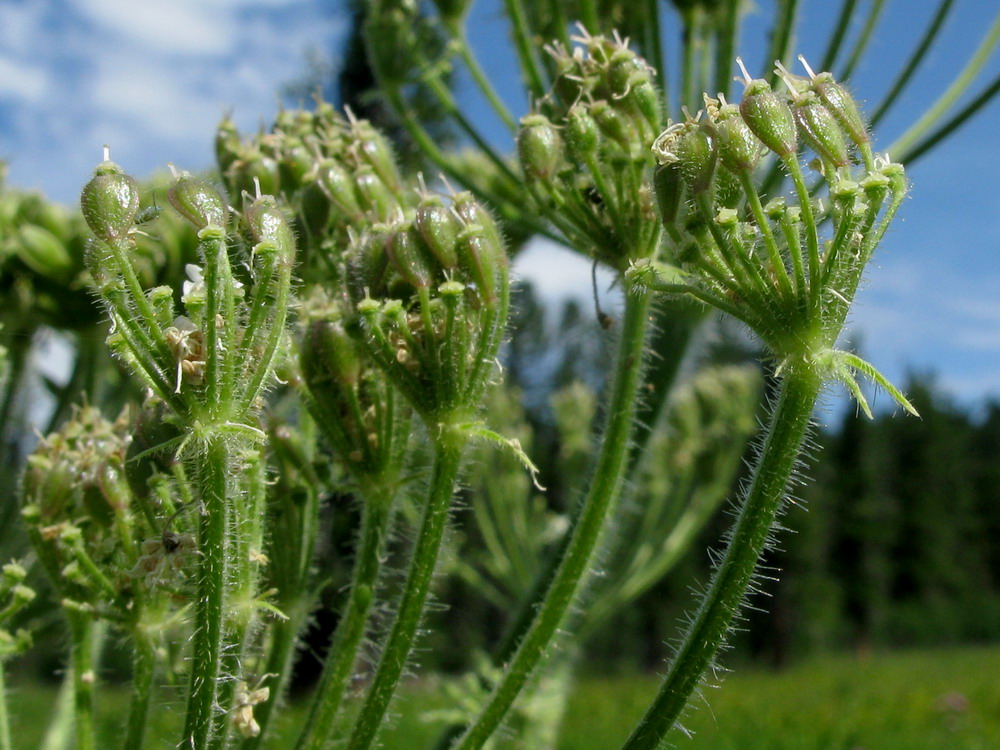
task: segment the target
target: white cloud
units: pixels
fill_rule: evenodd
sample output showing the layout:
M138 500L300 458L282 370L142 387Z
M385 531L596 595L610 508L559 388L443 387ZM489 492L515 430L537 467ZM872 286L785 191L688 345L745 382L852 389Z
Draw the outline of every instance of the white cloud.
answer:
M132 0L78 0L79 9L90 22L112 34L122 43L139 45L147 51L165 52L188 55L214 55L225 54L232 50L235 40L235 7L226 10L215 3L193 0L173 0L169 2L136 2Z
M0 55L0 98L13 98L23 100L27 103L35 104L41 101L50 85L48 73L44 70Z
M560 302L569 298L587 300L592 299L592 263L577 253L547 239L535 238L516 257L513 267L515 277L529 281L540 298L550 302ZM603 299L614 277L606 267L598 266L598 291Z

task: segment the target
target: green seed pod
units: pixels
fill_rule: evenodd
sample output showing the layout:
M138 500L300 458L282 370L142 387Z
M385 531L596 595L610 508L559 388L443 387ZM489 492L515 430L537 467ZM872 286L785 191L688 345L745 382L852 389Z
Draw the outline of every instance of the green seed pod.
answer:
M325 159L318 167L317 181L319 185L329 198L332 204L343 214L350 218L357 218L363 213L356 196L354 179L337 161L330 159Z
M271 243L279 253L279 261L285 264L290 264L294 258L295 248L295 239L289 223L284 214L279 208L274 198L269 195L263 195L252 203L245 213L245 217L251 234L256 243Z
M69 281L75 268L75 262L65 244L49 231L33 224L24 224L18 229L15 242L19 259L33 271L46 278L56 281Z
M241 143L238 131L232 120L227 115L218 125L215 138L215 152L216 160L221 172L225 173L230 167L235 162L240 158Z
M386 246L391 234L390 228L383 224L375 224L368 228L362 237L354 243L347 259L348 270L347 281L352 300L357 303L364 299L369 293L374 296L381 296L387 282L388 260Z
M810 91L795 100L793 112L800 131L818 155L838 168L846 166L850 163L850 156L844 134L835 118L822 104L817 96Z
M96 168L94 176L83 189L81 195L81 209L84 217L92 232L101 240L112 241L124 239L133 227L139 208L139 192L137 183L116 164L106 160Z
M246 158L239 166L238 185L240 192L244 191L252 195L257 195L259 185L259 193L265 195L277 195L280 191L280 177L277 163L274 158L259 153Z
M306 182L308 174L314 164L314 157L302 142L296 139L291 139L284 144L278 165L282 189L287 194L292 194Z
M638 146L640 141L638 132L631 120L620 113L607 102L602 100L594 103L591 107L591 113L601 132L611 140L618 144L626 154L631 154L633 147Z
M679 169L687 185L695 195L710 189L718 158L718 151L716 147L714 133L711 127L703 124L688 129L677 141L674 148Z
M173 303L173 291L171 287L167 286L159 286L152 289L147 292L147 297L154 314L156 322L164 329L171 326L176 316Z
M658 89L650 81L632 87L628 100L633 101L647 124L654 134L661 126L663 118L663 107Z
M586 164L596 155L600 144L601 134L597 124L586 105L577 103L570 108L567 114L567 121L565 135L567 150L570 158L580 163Z
M649 65L637 54L625 47L620 47L612 53L606 76L608 87L615 98L621 98L628 94L634 87L649 83L651 79L651 73Z
M423 253L419 236L412 226L406 222L395 226L393 232L385 246L389 259L396 271L408 284L417 289L429 288L433 277L433 268Z
M193 177L187 173L183 173L168 191L167 196L169 201L178 212L199 229L209 226L225 229L228 219L228 207L219 192L202 180Z
M660 164L655 168L653 181L660 217L665 227L676 223L683 200L684 184L679 167L676 163Z
M748 83L739 107L744 120L756 136L772 151L780 157L788 156L797 150L797 142L795 122L792 114L786 102L771 90L770 85L762 79L754 79Z
M452 208L465 226L478 225L485 232L493 246L501 248L505 247L499 228L491 215L468 191L456 194L452 199ZM506 265L506 252L499 253Z
M339 385L349 387L356 385L360 381L362 370L362 360L354 341L339 322L316 321L309 328L302 345L301 361L303 374L311 391L321 387L331 378Z
M717 170L714 186L714 199L717 204L727 208L736 208L743 198L743 192L741 183L733 172L724 169L722 170Z
M392 191L370 168L363 167L355 174L355 183L360 206L378 221L386 222L392 220L400 205L397 196Z
M735 173L751 171L755 168L761 156L762 144L742 118L738 107L734 105L726 105L720 109L714 124L720 160L727 169Z
M495 304L500 286L499 277L501 266L506 265L507 260L503 246L496 243L491 237L489 232L479 225L472 224L464 227L458 236L456 245L461 269L476 286L481 300L487 306Z
M366 120L353 122L351 129L352 144L351 150L360 165L368 165L375 173L390 192L399 192L402 188L402 182L398 172L394 153L386 138Z
M831 73L825 72L814 76L812 80L812 90L815 91L826 107L846 132L848 136L857 146L861 147L872 142L867 127L855 100L844 86L836 82Z
M563 163L563 149L562 140L556 128L546 116L538 114L522 117L517 137L517 148L519 160L523 170L528 179L548 183L558 172Z
M422 199L416 210L413 222L414 226L427 249L446 271L458 266L458 259L455 247L458 232L460 227L454 213L447 208L440 199L434 196L428 196Z

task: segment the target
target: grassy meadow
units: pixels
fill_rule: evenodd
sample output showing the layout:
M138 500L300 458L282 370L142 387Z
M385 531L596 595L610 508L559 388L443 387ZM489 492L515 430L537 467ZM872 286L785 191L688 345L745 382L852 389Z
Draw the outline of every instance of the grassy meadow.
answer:
M1000 746L1000 646L876 655L863 660L847 655L821 657L779 673L744 667L729 675L719 689L708 689L684 722L692 737L675 732L672 746L684 750L994 750ZM558 750L616 750L650 699L658 681L652 676L581 679L570 703ZM397 721L384 738L385 750L414 750L428 747L441 725L424 719L423 714L445 704L428 683L411 684L396 705ZM35 748L49 725L49 711L57 700L57 691L35 685L15 684L10 695L16 748ZM151 717L150 748L173 748L183 707L164 699ZM114 749L126 708L126 692L109 691L100 706L101 748ZM285 721L277 725L297 726L301 705L285 709ZM512 743L498 743L498 750Z

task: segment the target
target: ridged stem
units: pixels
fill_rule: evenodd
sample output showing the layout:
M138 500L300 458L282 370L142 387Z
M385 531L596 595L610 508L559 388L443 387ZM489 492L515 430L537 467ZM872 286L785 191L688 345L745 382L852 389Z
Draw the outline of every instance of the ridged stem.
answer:
M213 726L213 714L216 706L222 654L223 618L227 595L228 535L227 473L230 469L227 450L222 439L217 436L207 439L197 472L201 504L198 538L199 562L189 697L183 737L180 747L186 750L202 750L208 746Z
M375 740L412 648L423 613L443 537L466 438L465 433L453 426L463 420L453 419L449 423L430 427L433 434L435 455L430 487L395 622L384 645L375 676L354 726L346 750L367 750Z
M149 708L155 670L155 651L152 642L140 625L133 633L133 667L130 704L126 728L126 735L122 750L141 750L148 720Z
M707 592L680 647L657 697L624 745L622 750L654 750L660 747L721 647L752 583L759 561L769 542L776 519L785 500L788 483L795 469L823 379L806 366L788 367L772 412L770 423L751 482L724 554L715 570Z
M5 685L4 665L3 660L0 660L0 750L12 750L9 718L8 713L6 683Z
M886 150L900 160L902 154L908 152L921 137L938 122L955 103L968 89L988 61L993 51L1000 42L1000 13L998 13L979 46L974 52L966 65L949 87L930 107L925 114Z
M646 289L627 292L613 391L608 405L604 436L591 485L577 518L563 557L531 623L503 675L476 721L468 728L455 746L456 750L471 750L482 747L505 718L514 701L549 648L593 563L609 511L618 499L628 459L638 386L641 379L643 352L648 321L650 293Z
M320 750L330 737L336 716L344 695L350 683L360 646L367 628L377 582L380 573L393 497L383 485L374 485L370 491L362 493L363 510L360 540L346 607L333 635L321 678L308 719L303 728L296 746L299 750Z
M94 628L92 619L90 614L67 609L70 629L71 645L71 667L73 683L73 693L75 750L93 750L96 746L94 719Z

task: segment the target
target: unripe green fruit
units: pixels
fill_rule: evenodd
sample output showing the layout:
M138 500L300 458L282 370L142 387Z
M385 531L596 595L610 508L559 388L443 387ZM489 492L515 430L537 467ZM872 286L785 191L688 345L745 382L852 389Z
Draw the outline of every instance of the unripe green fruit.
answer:
M850 162L850 156L844 134L834 116L824 107L815 94L808 92L795 103L794 115L801 132L812 147L822 158L837 167L847 166Z
M823 102L826 107L846 132L849 138L858 146L870 143L871 139L864 121L856 102L845 87L835 81L830 73L821 73L812 78L812 88Z
M788 156L797 150L797 140L795 123L792 113L785 101L772 91L768 83L761 79L754 79L748 84L740 105L740 111L746 123L757 137L772 151L780 157Z
M481 300L487 305L496 304L499 287L499 272L502 265L506 265L506 256L502 245L497 245L483 227L476 225L469 225L460 232L456 246L462 271L475 283Z
M423 199L416 209L413 223L425 246L446 271L458 266L458 259L455 247L459 226L454 214L443 203L438 197L428 196Z
M63 242L45 228L31 224L25 224L18 229L16 243L18 256L22 262L35 272L48 279L67 282L75 267L74 260Z
M658 165L654 171L654 188L661 220L665 226L672 225L676 222L683 199L684 185L678 165L674 163Z
M736 105L726 105L720 112L715 122L715 130L720 159L726 168L735 173L753 170L759 161L762 149L760 141L742 118Z
M116 164L106 160L96 168L94 176L83 189L81 195L81 209L84 217L92 232L101 240L110 241L124 239L133 228L138 211L140 198L137 183Z
M295 240L290 226L284 214L279 208L274 198L268 195L263 195L251 204L245 213L247 223L255 243L266 243L273 244L279 255L280 263L290 263L294 257L295 247Z
M553 124L543 115L536 114L523 117L517 137L517 147L520 163L525 174L531 180L547 182L556 175L563 163L563 146L561 137Z
M408 284L418 289L430 287L433 275L433 269L421 251L421 244L415 231L410 224L398 224L386 245L386 249L389 259L396 271Z
M581 163L586 163L596 155L600 144L601 134L596 122L585 105L575 104L568 111L565 137L568 153L571 158Z
M697 194L705 191L710 188L718 159L718 150L715 145L714 134L710 128L704 124L691 128L677 140L674 149L681 174L692 193Z
M303 342L302 357L303 373L311 390L321 386L330 377L341 386L354 386L359 382L362 370L362 361L354 342L339 322L317 321L311 325Z
M631 121L615 109L607 101L598 101L591 106L591 113L601 132L607 137L618 144L625 153L630 153L634 144L638 144L639 140L638 133Z
M188 174L182 174L170 189L167 195L169 201L178 212L200 230L208 226L225 228L228 220L228 207L219 192L203 181L195 178Z

